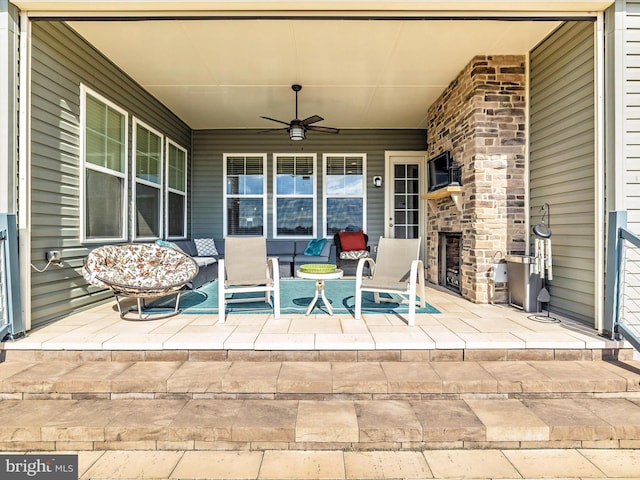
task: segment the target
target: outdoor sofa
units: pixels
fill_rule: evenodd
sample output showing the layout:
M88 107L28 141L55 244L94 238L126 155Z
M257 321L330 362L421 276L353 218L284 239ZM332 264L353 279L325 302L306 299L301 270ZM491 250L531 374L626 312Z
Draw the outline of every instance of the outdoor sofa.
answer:
M290 277L295 276L295 272L302 264L317 263L336 263L336 250L332 239L327 239L317 255L305 255L305 251L309 252L309 240L295 240L269 239L266 241L267 257L278 257L280 277ZM214 252L198 251L196 240L179 240L171 242L194 259L200 268L198 274L192 281L192 288L195 289L218 278L218 259L224 258L225 246L224 239L214 239L215 254L202 254Z

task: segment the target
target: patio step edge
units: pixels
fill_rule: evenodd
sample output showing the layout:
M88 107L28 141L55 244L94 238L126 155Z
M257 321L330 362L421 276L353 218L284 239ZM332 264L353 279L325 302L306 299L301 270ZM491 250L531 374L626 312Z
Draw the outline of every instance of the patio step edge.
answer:
M170 401L88 400L83 401L51 400L40 403L36 412L30 402L6 401L0 413L0 447L3 451L74 450L318 450L401 450L476 449L640 448L640 402L620 399L541 399L529 400L341 401L335 402L235 400L174 400Z
M0 343L0 363L8 361L76 361L80 362L91 361L268 361L335 361L368 362L400 361L413 362L419 361L440 362L477 361L605 361L622 360L620 361L634 360L634 350L630 348L576 348L504 349L500 348L490 349L394 349L372 350L253 350L231 349L175 349L153 350L126 349L120 350L85 349L71 350L37 349L19 349L19 343Z

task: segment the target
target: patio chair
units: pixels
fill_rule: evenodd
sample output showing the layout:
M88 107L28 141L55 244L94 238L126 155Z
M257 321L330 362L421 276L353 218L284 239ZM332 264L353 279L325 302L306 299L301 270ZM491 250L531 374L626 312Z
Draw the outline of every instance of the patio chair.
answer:
M176 293L176 298L174 310L166 314L166 307L162 308L162 314L155 313L155 308L149 308L143 312L152 315L154 319L169 317L180 313L179 305L181 289L198 274L198 266L191 257L173 248L147 243L140 244L109 245L96 248L84 259L83 276L87 282L98 287L110 289L114 293L121 318L129 320L126 315L133 310L123 310L119 297L132 297L136 299L138 319L142 320L143 310L147 308L144 302L148 298L160 297Z
M218 281L219 323L225 323L226 303L257 302L264 298L265 302L273 306L275 319L280 318L279 266L277 257L267 257L266 250L266 241L264 237L226 237L225 242L225 258L219 260ZM250 296L248 297L239 295L233 299L234 294L250 293L265 292L263 297ZM273 303L270 298L272 293ZM227 298L228 293L231 297Z
M420 239L394 239L381 237L378 245L376 260L369 258L363 258L359 260L356 273L355 312L355 318L360 320L362 305L362 292L374 292L374 300L376 304L385 301L397 303L397 300L381 298L379 293L397 294L403 296L408 296L408 304L409 308L408 321L409 326L415 326L415 317L416 303L424 309L425 303L425 282L423 262L419 258ZM372 275L366 278L363 273L365 264L369 266Z

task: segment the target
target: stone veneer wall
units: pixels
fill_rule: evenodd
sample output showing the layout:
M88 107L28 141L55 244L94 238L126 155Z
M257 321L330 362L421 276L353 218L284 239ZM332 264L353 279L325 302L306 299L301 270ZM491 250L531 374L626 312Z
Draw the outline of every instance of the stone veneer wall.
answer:
M495 260L511 253L524 253L526 236L524 202L525 196L526 100L525 56L477 56L472 60L429 109L427 133L430 158L445 150L450 150L454 163L462 167L462 199L460 212L449 197L438 200L436 212L427 207L427 276L430 282L439 283L438 232L458 232L462 233L461 292L463 297L478 303L507 302L506 285L493 283L493 267Z

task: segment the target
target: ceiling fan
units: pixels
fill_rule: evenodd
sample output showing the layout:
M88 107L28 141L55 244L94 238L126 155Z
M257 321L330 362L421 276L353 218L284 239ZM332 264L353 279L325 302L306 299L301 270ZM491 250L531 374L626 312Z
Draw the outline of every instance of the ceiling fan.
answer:
M261 118L287 125L288 126L280 130L286 130L289 134L290 139L296 141L305 139L306 131L315 131L323 133L330 133L335 134L339 133L339 129L330 127L311 125L324 120L321 116L315 115L309 117L303 120L298 119L298 92L302 89L302 85L297 84L290 86L295 93L295 118L289 122L286 122L265 116L261 116Z

